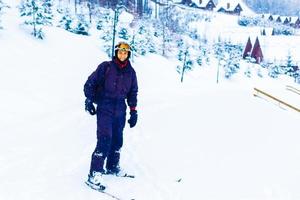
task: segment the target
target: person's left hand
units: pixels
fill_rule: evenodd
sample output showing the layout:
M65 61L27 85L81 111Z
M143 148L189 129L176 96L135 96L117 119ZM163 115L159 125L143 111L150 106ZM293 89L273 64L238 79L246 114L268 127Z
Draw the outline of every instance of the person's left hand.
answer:
M137 111L136 110L132 110L131 112L130 110L130 120L129 118L128 122L130 126L130 128L132 128L136 125L138 116L137 113Z

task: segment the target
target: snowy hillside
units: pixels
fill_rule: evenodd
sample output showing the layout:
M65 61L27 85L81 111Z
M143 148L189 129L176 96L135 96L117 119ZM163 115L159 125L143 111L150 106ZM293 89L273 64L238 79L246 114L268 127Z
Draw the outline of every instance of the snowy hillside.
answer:
M260 42L265 59L269 61L280 60L284 60L287 58L289 50L292 55L294 59L298 63L300 63L300 55L298 52L298 48L300 44L300 33L298 29L294 36L271 36L270 30L265 37L260 34L264 27L255 26L253 27L247 27L239 26L238 23L239 16L229 15L220 13L210 12L205 12L211 20L207 21L204 20L196 21L191 25L197 29L199 34L206 38L210 42L216 41L220 38L225 41L229 41L236 44L246 45L248 37L250 37L253 45L256 37L258 37Z
M243 75L239 75L230 80L220 78L220 82L216 85L216 70L215 63L187 74L183 83L180 83L180 77L176 71L177 62L165 58L155 54L135 57L133 65L137 72L139 84L138 123L136 128L130 129L127 124L124 133L124 146L122 150L121 166L126 172L136 175L135 179L105 177L107 191L123 199L150 200L170 200L203 199L228 200L257 199L295 200L300 198L299 183L300 176L299 113L289 109L281 108L276 104L253 96L253 86L274 91L287 84L300 88L290 80L253 77L248 79ZM19 25L20 21L16 8L11 8L3 17L4 30L0 30L0 93L1 97L0 114L0 199L7 200L51 200L55 199L90 200L113 200L109 196L91 190L84 184L89 168L91 155L96 143L96 119L84 112L83 83L100 62L108 59L97 34L93 33L89 36L80 36L55 27L45 28L46 40L37 40L29 34L28 28ZM296 102L299 96L291 94L289 100Z

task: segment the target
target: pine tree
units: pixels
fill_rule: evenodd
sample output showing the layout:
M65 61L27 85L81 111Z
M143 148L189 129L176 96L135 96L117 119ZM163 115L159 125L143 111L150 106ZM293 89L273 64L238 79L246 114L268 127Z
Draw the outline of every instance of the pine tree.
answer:
M278 78L278 77L281 72L279 71L281 71L279 66L277 64L273 63L269 65L268 70L268 75L273 78Z
M3 29L2 24L2 22L1 18L3 14L3 12L5 5L2 1L3 0L0 0L0 29Z
M239 61L237 56L236 56L234 51L230 51L229 54L228 58L225 65L224 64L225 78L227 78L228 79L232 77L233 74L237 73L240 67Z
M54 16L52 11L53 5L53 0L44 0L42 4L43 9L44 7L43 20L43 25L52 25L53 19Z
M104 42L102 46L103 50L106 52L109 57L112 57L114 55L111 55L112 51L112 42L111 44L113 34L112 28L113 24L112 23L114 14L112 10L103 8L97 8L97 16L96 14L97 19L97 23L96 27L98 31L99 30L100 39L104 40Z
M51 4L44 4L45 2L38 0L22 0L20 5L19 7L20 15L25 18L25 24L33 26L33 30L32 35L37 38L42 39L44 38L44 33L42 29L43 26L47 25L52 23L52 17L50 20L49 15L49 11L48 6Z
M97 22L96 26L97 30L103 30L104 25L104 21L101 19L100 18Z
M285 74L290 75L288 76L294 77L295 70L293 66L294 66L293 63L292 57L290 52L289 51L286 62L286 66L284 66L284 70L283 68Z
M70 10L67 8L63 10L61 10L62 14L62 17L60 21L59 20L59 24L58 26L63 28L68 31L72 32L73 31L72 24L74 19L73 18L70 13Z
M84 15L78 14L77 17L77 25L73 31L74 33L82 35L89 35L90 24L86 19Z
M208 56L207 55L207 48L205 43L201 43L203 41L200 41L201 44L200 43L199 47L198 53L199 52L196 59L198 65L201 66L204 64L204 61L207 61ZM209 60L208 62L205 63L208 64Z
M192 69L193 63L193 62L190 58L190 53L188 48L187 47L184 53L183 61L183 65L182 67L178 66L177 65L177 70L182 72L180 72L181 74L181 82L183 82L183 79L186 72Z
M221 40L221 39L220 35L218 38L218 42L215 45L214 49L215 57L216 57L218 61L217 72L217 79L216 81L218 84L219 80L220 68L224 67L223 66L224 61L223 63L224 59L225 61L225 51L224 51L225 49L224 44Z
M298 68L297 71L296 71L294 76L295 80L296 83L300 84L300 68Z
M140 55L146 55L148 49L147 44L147 40L145 36L147 32L146 26L143 24L141 24L138 29L137 32L137 34L135 36L135 45L136 53Z
M109 57L111 57L114 55L111 55L112 51L112 47L111 43L112 39L112 35L110 30L105 30L102 35L101 38L102 40L103 38L104 42L103 48Z
M119 32L119 34L118 32L119 38L120 38L124 40L128 40L129 38L128 32L126 28L122 27Z
M225 45L225 50L229 55L229 61L227 67L227 74L225 71L225 76L227 76L229 78L234 74L238 72L240 68L240 61L242 57L242 50L243 50L242 46L233 44L230 42Z

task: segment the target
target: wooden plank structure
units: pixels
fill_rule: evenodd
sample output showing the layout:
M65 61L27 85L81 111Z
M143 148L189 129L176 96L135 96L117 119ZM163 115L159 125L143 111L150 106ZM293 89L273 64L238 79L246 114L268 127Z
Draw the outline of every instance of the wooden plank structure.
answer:
M260 94L273 100L279 103L279 105L283 105L294 110L298 112L300 112L300 109L294 106L290 105L290 104L283 101L279 99L278 98L271 95L257 88L254 88L255 93L254 94L255 97L261 97Z

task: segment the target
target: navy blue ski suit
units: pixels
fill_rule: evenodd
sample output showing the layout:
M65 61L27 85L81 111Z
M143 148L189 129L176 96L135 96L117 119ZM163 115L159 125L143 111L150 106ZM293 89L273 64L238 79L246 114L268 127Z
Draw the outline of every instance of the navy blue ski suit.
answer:
M123 131L126 119L126 106L125 99L127 102L128 106L132 109L137 106L137 97L138 87L136 73L132 67L130 61L127 60L127 65L121 68L118 64L118 62L115 57L112 61L101 63L93 73L88 78L84 86L84 92L86 97L97 104L97 144L95 150L92 155L90 174L94 171L103 173L104 171L103 167L105 158L107 158L106 165L106 170L112 170L116 167L118 167L120 156L120 150L123 144Z

